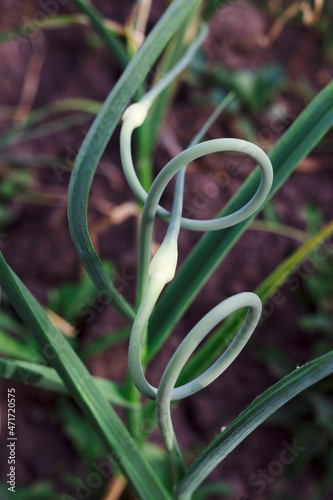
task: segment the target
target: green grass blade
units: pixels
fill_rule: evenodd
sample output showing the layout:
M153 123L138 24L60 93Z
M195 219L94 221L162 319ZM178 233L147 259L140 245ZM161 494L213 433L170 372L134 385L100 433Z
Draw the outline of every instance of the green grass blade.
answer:
M20 144L54 134L80 125L91 119L90 115L82 112L76 113L67 117L53 120L45 124L35 127L24 127L17 129L10 130L0 137L0 150L18 143Z
M29 116L6 130L0 137L0 150L15 143L21 143L57 132L79 124L91 118L84 113L95 115L98 113L103 103L94 100L84 99L60 99L32 111ZM68 111L78 111L82 112L64 118L58 119L34 128L32 127L52 115Z
M18 336L21 340L25 341L28 334L28 333L25 327L11 314L4 310L0 310L0 329L5 331L7 332L11 332Z
M131 307L116 290L108 278L90 240L87 221L87 207L90 188L97 166L106 146L131 98L144 80L147 74L171 38L192 11L200 4L202 0L175 0L170 6L147 38L138 52L126 69L109 95L89 131L78 154L70 180L68 200L68 217L72 238L80 259L97 288L106 291L110 294L110 301L121 315L133 322L135 314Z
M65 98L52 101L45 105L31 111L27 117L25 117L11 128L11 130L21 130L29 126L31 126L54 114L70 111L81 111L97 115L103 103L95 100L80 98ZM17 108L15 106L9 107L11 106L0 106L0 114L3 114L7 119L12 119Z
M37 351L33 347L32 345L28 345L25 343L23 343L6 332L0 330L0 353L4 355L17 358L21 360L30 361L38 359L40 357Z
M71 0L78 10L87 16L92 26L101 39L104 44L111 50L119 62L122 66L126 66L129 60L129 57L123 45L120 41L117 35L111 32L106 26L104 17L100 14L96 8L89 1L81 0Z
M78 15L57 15L59 16L47 17L47 18L38 20L38 22L33 21L33 22L22 25L5 32L0 33L0 44L15 40L16 39L22 37L23 39L23 43L28 41L29 36L41 30L48 29L68 27L79 24L80 25L88 25L88 19L82 16ZM21 41L18 41L17 50Z
M69 395L69 391L62 381L56 371L52 368L37 364L18 360L19 359L8 359L0 357L0 377L16 381L28 385L53 391L65 395ZM133 408L133 404L125 398L121 387L113 382L105 379L94 377L94 381L100 392L110 403L127 408Z
M192 494L219 463L231 452L255 429L281 407L304 390L333 373L333 350L327 354L308 363L292 372L262 394L244 411L217 437L212 442L197 458L191 466L179 486L177 499L181 500L189 500Z
M39 345L44 356L55 368L68 390L103 441L112 463L119 465L137 492L145 500L170 500L169 495L161 484L155 473L144 457L131 436L113 409L99 391L93 379L66 339L53 324L43 309L7 264L2 254L0 254L0 283L9 300Z
M303 245L299 248L289 257L283 262L260 284L255 293L259 295L264 303L286 280L287 277L299 267L301 263L311 255L327 238L333 234L333 219L325 227L312 237Z
M153 313L150 321L149 350L149 358L153 357L163 344L173 328L184 314L196 296L228 252L253 220L254 216L237 225L221 231L211 232L203 236L186 260L162 296ZM269 154L274 170L274 180L271 192L265 203L269 200L296 168L300 162L316 145L333 125L333 82L331 82L312 102L295 121ZM227 215L237 210L247 202L253 195L259 183L260 173L258 167L249 177L220 214Z
M218 14L219 9L223 7L223 5L227 3L227 0L214 0L216 1L206 3L205 8L203 13L203 17L207 22L211 20L211 17L212 19L217 12Z
M21 44L28 42L30 36L39 31L47 29L54 29L74 26L75 25L85 25L90 24L98 34L102 41L112 52L122 66L126 66L129 60L129 56L124 46L121 42L118 34L111 29L107 22L92 5L80 0L71 0L84 15L68 15L48 16L47 18L29 23L12 29L6 32L0 33L0 44L11 41L17 52Z
M201 373L203 370L214 362L229 344L235 336L244 320L244 313L239 313L226 319L222 325L218 328L212 334L200 348L193 355L184 368L179 379L178 383L181 384L188 382ZM306 259L333 233L333 220L331 222L299 248L276 268L259 286L254 292L259 296L264 304L283 284L287 279L301 264Z
M55 161L59 163L61 162L65 163L65 158L58 157L58 158L50 155L36 154L14 153L4 153L0 151L0 161L4 164L6 164L10 166L14 166L27 168L34 167L43 167L47 168L52 166Z
M128 341L130 336L131 328L125 327L109 334L104 335L92 343L80 349L78 353L81 358L90 358L104 352L106 350L124 341Z

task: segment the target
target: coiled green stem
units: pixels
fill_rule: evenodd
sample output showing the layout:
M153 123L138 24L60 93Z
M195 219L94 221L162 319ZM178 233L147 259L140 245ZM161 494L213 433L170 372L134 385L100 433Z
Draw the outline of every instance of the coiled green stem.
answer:
M180 228L198 231L209 231L218 230L238 224L256 212L268 195L273 181L273 172L271 162L265 153L257 146L246 141L235 139L217 139L197 144L217 113L215 113L208 123L192 142L190 147L175 157L163 168L154 181L148 193L142 187L136 175L131 150L131 139L133 131L142 124L154 99L188 63L194 54L192 47L172 71L139 102L130 106L124 114L121 135L121 152L124 171L128 181L134 193L144 204L140 230L138 276L138 287L139 307L132 329L128 353L130 374L134 383L143 396L156 401L157 420L166 450L169 455L175 486L179 481L186 470L172 425L170 405L172 401L181 400L199 391L215 380L236 358L251 336L259 320L262 306L258 296L248 292L238 294L225 300L211 310L190 332L176 350L163 374L158 388L151 385L145 377L141 356L148 321L156 303L166 284L172 280L175 274L178 256L177 242ZM208 220L193 220L182 217L183 197L186 165L202 156L219 152L236 152L249 155L257 162L261 170L261 181L254 196L239 210L224 217ZM234 311L244 307L248 308L247 316L241 328L226 350L214 364L198 377L180 387L175 387L179 375L184 366L197 347L216 326ZM151 250L154 220L158 216L169 222L167 234L155 255L151 260ZM158 204L167 185L177 173L177 177L171 214ZM202 31L194 45L195 49L202 40Z

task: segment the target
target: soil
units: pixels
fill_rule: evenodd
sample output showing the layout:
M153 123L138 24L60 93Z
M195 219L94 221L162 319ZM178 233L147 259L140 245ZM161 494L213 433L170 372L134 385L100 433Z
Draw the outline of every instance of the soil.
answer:
M256 331L250 344L222 377L200 393L182 402L174 412L174 425L182 446L196 453L206 444L259 394L277 380L273 373L260 360L256 352L263 346L282 349L295 366L309 360L313 354L297 320L307 310L296 294L285 285L283 292L285 299ZM66 196L69 174L65 172L60 179L55 169L35 169L35 191L52 194L55 201L51 206L24 203L13 200L11 205L16 215L15 222L7 228L2 250L8 262L36 297L45 304L49 290L67 282L76 282L82 271L69 234L66 213ZM217 12L204 51L210 65L223 64L229 69L260 68L269 63L283 64L292 82L308 81L316 93L333 77L333 68L322 58L319 34L295 24L286 28L271 50L262 49L254 41L266 32L272 22L258 11L254 1L249 6L237 1ZM91 31L80 26L69 29L49 31L34 38L34 47L43 46L47 52L33 106L38 107L60 98L79 97L104 100L121 72L107 49L91 47ZM87 470L62 430L53 394L3 381L2 390L14 385L17 390L19 447L17 473L19 487L39 481L54 481L60 494L70 490L61 478L65 471L76 477L83 477ZM247 231L208 282L162 351L148 368L149 379L156 382L179 341L201 317L222 300L238 292L252 290L299 245L293 239L265 232ZM260 495L248 483L249 476L277 458L285 441L292 442L293 436L275 421L259 428L237 448L213 474L212 478L229 482L235 490L230 500L250 499L265 500L283 484L292 498L310 498L318 479L316 470L311 468L295 481L285 483L279 478ZM317 151L294 173L274 198L274 205L281 222L299 229L305 229L303 206L308 202L320 208L325 223L333 218L332 194L333 188L332 153ZM253 167L250 160L235 158L242 168L226 185L218 181L221 167L227 170L230 160L213 155L190 167L186 182L185 205L194 218L212 218L237 189ZM102 217L99 207L104 199L113 205L134 199L121 173L117 131L108 146L92 186L89 219L91 224ZM114 262L119 273L123 272L131 278L122 293L133 302L136 270L136 223L133 217L105 231L98 240L99 255ZM184 148L211 112L204 92L185 84L178 94L165 128L179 148ZM17 105L29 60L34 49L28 41L14 54L11 42L0 46L1 105ZM17 147L15 151L26 154L38 153L61 157L77 152L90 122L73 129ZM126 345L120 345L87 362L88 368L95 375L123 382L126 375L127 364ZM83 346L125 322L108 306L80 332L80 341ZM4 0L0 9L2 30L21 24L21 20L33 15L36 10L36 3ZM122 23L127 19L133 2L129 1L104 3L100 0L93 3L111 18ZM238 133L232 115L225 112L209 131L208 139ZM305 107L304 100L284 90L275 100L285 106L290 121ZM270 141L276 141L290 123L274 129L268 112L264 110L256 116L257 132L271 126ZM201 235L183 230L180 240L180 262L184 259ZM156 173L169 159L170 149L163 140L156 155ZM5 481L6 453L2 445L0 452L1 480ZM150 22L155 22L167 2L156 2ZM156 225L156 240L160 241L166 226L159 221ZM173 192L169 188L164 197L165 206L170 206ZM193 105L201 95L201 104L193 114ZM60 9L68 13L72 9L66 5Z

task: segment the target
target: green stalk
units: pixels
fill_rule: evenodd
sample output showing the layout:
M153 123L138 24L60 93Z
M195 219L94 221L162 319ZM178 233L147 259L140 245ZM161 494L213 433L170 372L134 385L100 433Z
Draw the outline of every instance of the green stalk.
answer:
M214 308L203 318L197 324L185 338L175 352L165 370L158 388L156 398L157 420L165 447L169 455L172 467L175 485L183 477L185 469L181 454L173 428L171 416L171 402L191 396L204 388L218 378L234 360L249 340L260 318L261 312L261 301L254 293L241 293L227 299ZM182 370L196 348L205 338L215 326L234 311L245 307L249 309L244 323L228 348L214 364L203 373L183 386L175 388L175 385Z
M288 238L293 239L299 242L304 243L308 240L309 236L307 232L298 229L291 226L279 223L267 221L259 220L254 220L248 228L250 230L268 232L282 236L284 236Z
M191 61L195 51L205 38L205 29L201 31L197 38L191 45L183 57L170 72L137 103L127 109L124 115L124 121L121 133L121 154L124 172L133 190L137 187L146 195L144 188L136 175L131 152L131 139L133 131L138 125L138 110L142 112L143 117L147 116L147 112L161 93L179 74ZM166 236L162 246L169 248L173 246L173 242L177 242L180 227L183 202L183 193L186 167L183 167L181 172L177 176L172 212ZM142 314L142 306L140 308L132 329L136 333L135 345L140 345L140 353L138 359L138 370L144 370L140 360L146 358L146 351L147 337L145 331L137 327L138 321L138 316ZM234 97L230 94L219 105L193 140L191 146L199 143L209 128ZM133 435L137 437L138 441L142 440L141 422L142 418L141 411L137 410L128 412L128 424ZM141 396L132 381L133 377L128 379L126 384L128 388L127 395L133 403L139 403ZM143 280L138 280L137 302L140 306L144 292L143 287ZM140 253L146 253L149 260L151 242L145 241L146 249L141 248ZM153 308L158 298L158 293L155 298L147 291L148 300ZM146 328L150 314L144 313L143 327ZM142 217L142 225L145 225L145 217ZM145 239L140 238L140 245ZM141 264L139 258L139 270ZM160 288L160 292L166 281ZM163 259L167 258L164 253ZM132 348L130 342L130 352ZM130 360L129 367L132 364Z
M183 195L186 166L189 162L204 155L219 151L241 151L253 157L259 162L262 172L261 182L253 198L239 210L227 217L214 221L200 221L199 225L207 231L236 224L250 215L262 202L268 194L272 183L272 166L264 152L254 145L241 140L223 139L198 144L212 123L233 96L229 96L217 109L207 123L192 141L195 145L189 148L168 163L154 181L147 194L136 175L131 152L131 137L134 129L143 123L154 100L159 94L177 75L187 57L186 54L171 71L137 103L130 106L124 114L124 121L120 136L122 162L125 175L134 193L145 202L141 222L139 248L138 281L138 302L140 306L133 325L130 340L128 357L129 371L135 385L142 395L156 401L157 419L165 447L169 456L175 485L179 482L185 471L185 466L172 426L170 405L171 401L189 396L200 390L214 380L227 368L247 342L260 318L261 302L254 294L239 294L223 302L201 320L180 345L164 372L159 388L153 387L145 378L141 352L144 347L147 324L156 303L165 285L172 280L175 274L178 254L177 243L181 224L196 228L198 221L191 221L182 218ZM203 374L184 386L173 389L183 367L197 346L218 323L235 310L248 306L249 312L244 324L227 350L215 364ZM151 261L151 250L154 220L158 211L165 215L165 210L158 205L163 192L170 180L178 171L172 210L166 237ZM191 54L192 46L187 53Z
M190 380L211 364L227 346L230 341L234 338L244 318L241 314L236 316L229 318L215 331L192 357L184 368L179 378L178 383L183 384ZM333 234L333 220L320 231L294 252L273 271L254 291L264 303L271 298L278 289L285 283L287 279L301 264L306 259L330 236Z
M71 234L76 249L81 260L92 280L98 289L106 291L110 294L111 302L121 315L133 322L135 315L133 308L122 298L108 278L90 240L87 222L87 205L90 188L96 168L108 142L129 101L143 82L145 77L158 57L161 53L172 36L193 10L200 4L202 0L175 0L149 35L143 45L127 67L108 97L88 133L81 147L71 176L68 200L68 215Z
M129 57L123 45L119 40L118 36L108 29L105 22L104 18L93 5L90 1L82 0L71 0L78 10L87 16L92 26L102 41L112 52L115 56L119 63L120 63L124 68L129 61Z
M235 226L204 235L183 264L172 283L168 287L154 310L149 325L149 359L153 358L167 339L174 327L186 311L209 278L228 252L253 220L255 215ZM333 82L331 82L313 101L302 113L279 141L269 155L274 169L274 181L268 200L269 200L296 168L300 162L315 146L333 125ZM252 197L259 182L260 174L257 168L250 176L219 215L226 216L238 209Z
M157 146L160 133L162 127L167 113L170 108L171 103L180 75L168 86L164 89L154 102L147 118L142 125L137 130L137 157L138 177L141 184L145 191L148 191L153 181L153 155ZM189 19L172 40L165 51L157 68L157 75L164 75L170 72L177 64L181 58L184 47L184 37L193 19Z
M184 367L178 378L177 385L184 385L201 374L203 370L207 369L229 345L235 337L246 316L242 312L238 314L226 319L221 326L216 329L199 349L193 354ZM271 298L278 289L285 283L287 279L301 264L304 260L309 258L313 253L317 249L322 245L327 238L333 234L333 220L331 222L299 248L273 271L259 286L254 292L261 300L264 303ZM144 406L143 411L145 418L149 419L153 418L154 410L149 402ZM326 253L331 251L324 246Z

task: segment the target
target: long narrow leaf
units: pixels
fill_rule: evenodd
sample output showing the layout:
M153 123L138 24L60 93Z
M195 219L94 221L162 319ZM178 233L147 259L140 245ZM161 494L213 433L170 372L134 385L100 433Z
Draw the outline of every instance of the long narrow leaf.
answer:
M24 25L13 28L8 31L0 33L0 44L20 38L20 40L13 42L14 49L18 51L21 44L28 43L31 35L41 30L62 28L67 27L71 27L75 25L83 25L85 26L90 24L89 18L82 15L58 15L51 17L49 16L44 19L39 19L37 23L35 20ZM106 26L108 30L117 32L116 27L112 21L107 21Z
M17 358L21 360L29 361L38 359L39 355L36 349L31 345L22 342L12 336L8 333L4 331L0 330L0 353L4 355Z
M81 0L71 0L74 5L84 14L85 14L90 21L90 23L106 46L111 49L114 54L121 65L125 67L129 60L128 55L123 45L120 41L117 35L111 32L107 27L105 21L103 17L93 5L89 1Z
M289 401L307 388L333 373L333 350L327 354L310 362L288 375L261 395L243 412L216 438L212 442L197 458L191 466L179 486L177 499L182 500L189 500L191 497L191 493L195 491L203 481L222 460L232 451L255 429L281 407Z
M70 181L68 203L68 213L71 235L80 259L97 288L107 291L110 295L110 301L118 311L122 315L132 322L134 318L134 311L118 292L108 278L98 257L94 250L88 233L87 214L88 197L93 177L100 159L115 128L131 98L142 83L148 72L171 38L190 13L200 4L202 0L175 0L170 6L150 34L109 95L89 131L78 154Z
M62 381L56 371L52 368L37 364L18 360L2 358L0 356L0 377L16 381L23 384L54 391L60 394L69 395L69 391ZM132 408L133 404L126 399L120 386L111 381L105 379L94 377L94 381L100 392L110 403L128 408Z
M17 129L10 130L0 137L0 150L18 143L20 144L54 134L80 125L86 122L91 118L88 113L79 112L66 117L53 120L47 123L36 127Z
M149 358L153 357L163 344L173 328L186 311L191 303L228 252L255 217L255 215L247 220L237 225L224 230L212 232L204 235L188 257L161 298L154 311L150 321L149 350ZM266 200L266 204L296 168L300 162L316 145L333 125L333 82L331 82L311 103L295 121L279 141L269 155L274 169L274 180L270 195ZM220 214L227 215L241 208L254 194L259 183L260 175L258 167L249 177Z
M54 325L46 313L7 264L2 254L0 252L0 283L8 298L18 314L38 343L43 354L54 367L63 381L68 390L103 441L112 463L118 465L129 479L137 492L144 500L153 500L157 498L165 500L170 498L155 473L144 457L131 436L113 409L100 392L92 377L65 338Z
M10 130L13 131L19 131L31 126L55 114L68 111L81 111L97 115L103 103L95 100L80 98L65 98L52 101L45 105L31 111L28 116L14 125ZM0 107L1 115L7 119L12 119L15 113L16 107L4 106L5 107Z
M104 335L90 344L86 346L79 350L79 354L81 358L89 358L97 355L112 347L113 346L125 341L129 340L131 330L129 327L125 327L118 330L108 334Z

